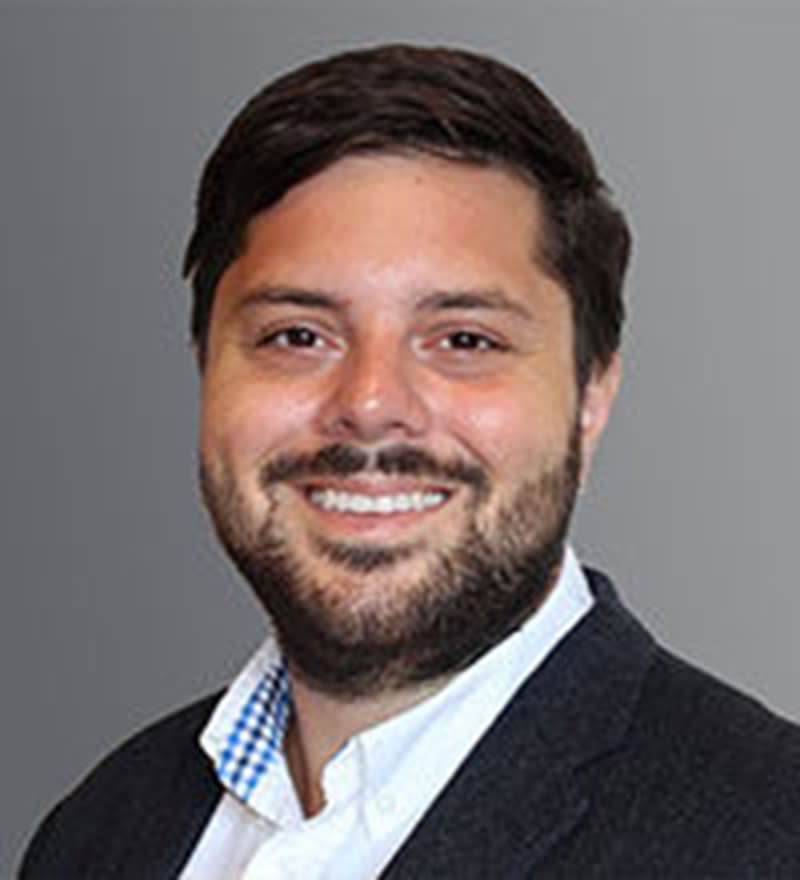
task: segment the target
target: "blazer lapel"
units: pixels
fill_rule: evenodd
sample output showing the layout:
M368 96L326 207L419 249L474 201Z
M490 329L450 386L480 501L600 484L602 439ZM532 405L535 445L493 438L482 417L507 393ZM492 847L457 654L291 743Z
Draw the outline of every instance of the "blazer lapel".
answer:
M199 763L188 773L175 781L175 786L170 790L164 790L161 800L153 802L152 813L137 827L135 835L130 839L124 864L129 866L131 880L144 877L177 878L191 855L220 799L222 791L209 763L200 767Z
M579 825L593 805L580 784L580 769L603 753L622 748L638 693L655 648L652 639L618 601L609 582L602 575L587 572L597 605L524 685L477 746L381 876L387 880L414 880L433 876L473 878L525 876Z
M210 762L197 743L197 738L219 696L215 695L178 716L151 750L142 756L142 772L152 778L145 797L128 805L129 818L126 835L116 837L102 857L104 865L114 865L113 876L119 880L140 880L145 877L176 878L189 858L221 796L222 790Z

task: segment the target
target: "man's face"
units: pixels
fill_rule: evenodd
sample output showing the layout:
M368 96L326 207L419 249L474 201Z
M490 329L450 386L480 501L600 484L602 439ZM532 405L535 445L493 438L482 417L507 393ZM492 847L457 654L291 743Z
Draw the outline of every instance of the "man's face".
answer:
M468 662L523 621L542 599L557 570L580 469L585 468L608 413L617 385L617 365L591 379L580 400L575 382L572 320L568 295L535 262L540 215L534 191L505 172L428 158L375 156L344 159L299 185L249 224L243 249L217 286L203 377L201 455L204 494L222 540L274 618L291 666L317 686L353 695L442 675Z

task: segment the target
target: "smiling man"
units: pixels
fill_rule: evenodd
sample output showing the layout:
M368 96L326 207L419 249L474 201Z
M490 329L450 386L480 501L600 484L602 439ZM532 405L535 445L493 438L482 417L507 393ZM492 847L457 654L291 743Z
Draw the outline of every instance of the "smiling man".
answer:
M800 736L796 728L662 650L623 607L605 577L581 568L566 541L573 505L617 393L628 231L579 135L534 83L500 63L468 52L393 46L344 54L300 69L265 88L236 118L205 169L186 264L194 289L193 331L202 379L201 486L219 538L269 614L271 635L226 692L194 705L141 733L104 762L44 823L27 854L22 877L340 878L509 877L795 877L800 875Z

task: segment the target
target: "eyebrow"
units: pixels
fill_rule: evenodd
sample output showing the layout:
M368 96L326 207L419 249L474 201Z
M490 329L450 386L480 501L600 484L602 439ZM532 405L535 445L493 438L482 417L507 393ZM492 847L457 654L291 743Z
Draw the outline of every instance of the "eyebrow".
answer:
M437 291L424 298L417 306L418 311L462 310L491 310L511 313L526 320L532 320L532 314L520 303L510 298L500 289L452 291Z
M237 312L265 305L291 305L332 310L340 309L342 304L332 295L321 292L283 286L269 286L256 289L244 295L235 308Z

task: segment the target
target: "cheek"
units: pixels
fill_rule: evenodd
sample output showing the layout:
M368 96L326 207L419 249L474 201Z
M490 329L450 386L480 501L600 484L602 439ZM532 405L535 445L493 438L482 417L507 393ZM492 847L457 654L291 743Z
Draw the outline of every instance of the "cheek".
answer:
M470 402L464 401L452 410L451 431L491 473L504 469L508 462L517 458L522 452L521 447L530 444L531 429L530 412L521 406L519 400L497 395L490 395Z
M549 460L558 457L566 442L570 426L570 402L565 395L553 393L553 389L527 388L499 389L463 400L451 410L450 430L489 471L500 477L523 477L526 472L537 471Z
M224 386L211 387L204 391L201 410L201 449L206 457L224 460L235 467L263 461L264 457L275 451L295 447L312 417L316 403L310 399L285 386L254 384L244 385L239 382Z

